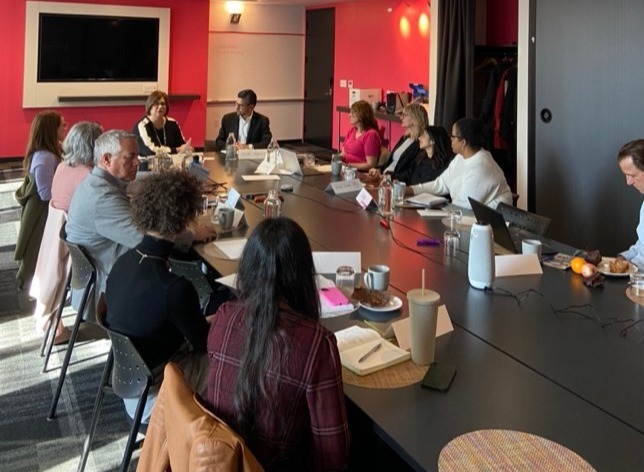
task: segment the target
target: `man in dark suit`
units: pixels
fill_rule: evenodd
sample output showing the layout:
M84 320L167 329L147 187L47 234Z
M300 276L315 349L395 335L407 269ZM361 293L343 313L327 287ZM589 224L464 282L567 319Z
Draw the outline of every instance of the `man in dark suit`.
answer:
M266 116L254 111L257 101L257 97L254 91L250 89L246 89L239 92L236 101L236 112L226 114L222 117L221 126L215 144L217 151L225 149L227 136L232 132L235 136L238 149L244 149L251 145L255 148L266 148L271 141L272 137L269 124L269 120Z

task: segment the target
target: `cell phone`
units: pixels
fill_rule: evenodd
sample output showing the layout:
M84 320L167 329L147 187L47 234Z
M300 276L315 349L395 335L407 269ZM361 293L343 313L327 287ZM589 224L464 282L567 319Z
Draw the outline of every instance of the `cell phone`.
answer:
M423 387L441 391L447 391L449 388L456 374L456 369L454 366L447 364L441 364L434 362L430 364L429 368L420 385Z
M336 287L331 287L327 288L320 288L320 297L324 299L330 306L336 306L345 305L349 303L349 301L343 293Z
M281 191L288 192L292 192L293 190L293 186L289 184L288 184L281 185Z

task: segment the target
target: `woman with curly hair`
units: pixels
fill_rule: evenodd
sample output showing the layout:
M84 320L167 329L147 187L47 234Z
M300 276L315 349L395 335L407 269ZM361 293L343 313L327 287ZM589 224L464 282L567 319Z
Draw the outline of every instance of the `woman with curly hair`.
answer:
M262 220L248 239L240 260L237 282L240 300L222 305L211 325L208 341L210 364L207 399L210 409L243 436L266 471L343 470L348 464L349 432L345 413L340 360L335 336L319 323L320 311L312 253L306 234L298 224L286 217Z
M209 318L203 316L197 293L190 281L169 271L169 258L173 248L175 237L185 231L189 223L197 217L202 205L201 186L197 180L186 171L173 170L149 175L137 185L131 198L133 223L144 236L138 245L121 256L110 271L106 287L106 302L107 306L106 325L115 331L130 336L147 364L157 371L161 371L169 360L182 365L185 375L193 390L204 394L208 368L206 349ZM157 392L155 388L149 396L142 422L148 422ZM137 399L125 399L126 411L133 418Z
M381 151L381 137L378 130L378 125L371 105L364 100L360 100L353 103L350 108L349 120L352 127L347 134L342 152L344 160L347 164L359 170L367 171L376 165Z
M21 222L14 257L19 264L17 276L19 289L29 285L33 277L46 221L48 213L48 207L51 196L52 181L56 169L62 158L61 143L65 136L67 125L62 115L54 111L46 110L38 113L32 122L28 143L23 163L25 179L22 185L15 193L15 198L22 207Z

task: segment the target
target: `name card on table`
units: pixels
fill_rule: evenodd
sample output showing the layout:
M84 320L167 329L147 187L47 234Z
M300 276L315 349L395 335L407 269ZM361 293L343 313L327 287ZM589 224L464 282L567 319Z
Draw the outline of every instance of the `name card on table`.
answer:
M369 192L364 188L362 188L362 189L358 195L357 194L356 200L363 209L366 209L370 204L373 200L373 198Z
M265 158L267 153L266 149L237 149L237 155L238 159L243 160L260 160Z
M326 187L325 191L333 193L337 195L346 193L357 192L361 191L363 188L363 184L358 178L346 181L342 181L332 182Z
M338 267L343 266L349 266L353 268L357 275L361 273L361 252L339 252L313 251L312 253L315 269L317 274L335 274Z
M263 160L258 166L255 171L255 174L264 174L266 175L271 174L275 167L275 164L267 161L268 160Z
M495 276L500 277L524 275L539 275L543 273L537 254L511 254L509 255L505 255L495 256Z
M409 317L406 317L390 324L387 330L381 335L386 339L395 337L400 348L404 350L410 350L411 346L410 335L410 321ZM438 307L436 337L439 337L453 331L453 326L445 304Z

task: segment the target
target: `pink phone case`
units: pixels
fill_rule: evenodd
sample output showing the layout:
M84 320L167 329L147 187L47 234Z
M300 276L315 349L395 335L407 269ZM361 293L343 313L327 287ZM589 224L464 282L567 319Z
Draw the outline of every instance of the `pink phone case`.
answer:
M349 301L343 293L336 287L329 287L320 289L320 296L325 302L331 306L345 305L349 303Z

